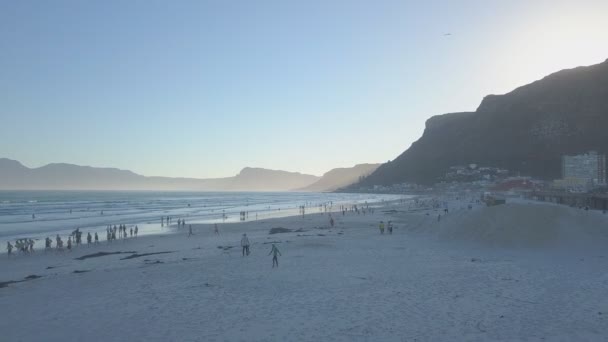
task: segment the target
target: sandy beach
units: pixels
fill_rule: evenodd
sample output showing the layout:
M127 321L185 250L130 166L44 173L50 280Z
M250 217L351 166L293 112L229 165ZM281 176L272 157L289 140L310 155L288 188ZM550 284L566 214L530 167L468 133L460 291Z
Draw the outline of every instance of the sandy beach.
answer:
M18 255L0 260L0 305L4 312L0 325L3 341L442 341L603 341L608 335L607 263L608 219L603 213L547 204L513 203L489 208L478 204L467 210L468 202L451 200L449 213L434 209L414 208L409 203L389 202L372 214L333 213L336 224L332 230L327 213L219 225L221 234L215 236L212 225L193 225L194 236L188 237L187 228L172 234L134 238L59 253L38 251L32 255ZM246 232L251 242L251 255L242 258L239 240ZM273 242L282 254L279 268L273 268L269 253ZM394 234L379 234L378 222L392 220L395 226ZM270 228L283 227L292 231L269 235Z
M13 1L0 2L0 342L608 342L608 0L464 1Z

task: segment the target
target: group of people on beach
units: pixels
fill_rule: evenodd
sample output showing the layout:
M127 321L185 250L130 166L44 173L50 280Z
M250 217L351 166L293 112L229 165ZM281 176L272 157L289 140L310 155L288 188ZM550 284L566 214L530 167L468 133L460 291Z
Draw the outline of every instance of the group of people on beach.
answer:
M137 225L133 227L129 228L125 225L110 225L106 227L106 241L110 242L118 238L125 239L129 237L138 236L139 229ZM33 253L35 241L31 238L17 239L14 245L9 241L7 244L7 250L9 258L13 254L13 250L19 251L23 253ZM68 251L74 247L83 244L83 232L78 228L68 235L69 236L65 244ZM96 244L100 242L98 232L87 232L86 237L86 241L87 245ZM63 250L64 246L64 241L58 233L55 238L55 250ZM53 247L53 239L47 236L45 239L45 251L51 250Z
M137 225L128 229L126 225L120 225L119 226L113 225L115 226L108 225L106 228L106 240L109 242L117 239L117 231L118 233L118 238L126 239L128 237L138 236L139 229ZM95 233L95 241L98 241L97 233ZM90 237L90 233L89 232L88 241Z
M241 240L242 254L243 257L251 255L250 254L250 242L248 238L246 233L245 232L242 236ZM281 252L279 250L273 242L271 249L268 255L273 255L272 262L272 267L274 268L279 266L278 257L278 256L282 256Z
M357 205L353 205L349 207L348 207L344 205L340 206L340 212L341 210L343 216L345 216L349 211L357 214L357 215L361 214L365 215L369 213L370 214L374 214L374 208L367 205L360 207Z
M8 242L7 243L7 250L9 257L12 253L13 249L17 249L15 250L20 251L23 253L30 253L34 251L34 240L29 238L25 238L21 239L18 239L15 241L15 245L12 245L10 241Z
M387 232L390 234L392 234L394 227L392 221L388 221L385 227L384 221L380 221L379 226L380 235L385 233L385 229L389 231Z
M166 227L170 227L171 223L172 221L173 223L173 218L169 216L166 217L162 216L161 219L161 227L168 226ZM181 228L186 226L186 220L184 219L179 219L178 218L177 223L178 228Z
M166 217L162 216L161 219L161 227L168 226L169 226L172 218L168 216Z

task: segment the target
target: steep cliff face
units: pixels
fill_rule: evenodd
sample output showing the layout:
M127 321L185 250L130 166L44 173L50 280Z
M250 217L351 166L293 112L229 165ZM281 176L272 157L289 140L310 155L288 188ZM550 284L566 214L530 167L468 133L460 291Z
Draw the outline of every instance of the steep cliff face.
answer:
M429 184L438 180L450 166L473 163L504 168L543 179L552 179L560 176L560 155L580 153L593 150L608 154L608 60L600 64L557 72L531 84L516 89L508 94L486 96L475 112L447 114L433 117L428 120L422 137L392 162L383 165L361 184L365 185L410 182Z

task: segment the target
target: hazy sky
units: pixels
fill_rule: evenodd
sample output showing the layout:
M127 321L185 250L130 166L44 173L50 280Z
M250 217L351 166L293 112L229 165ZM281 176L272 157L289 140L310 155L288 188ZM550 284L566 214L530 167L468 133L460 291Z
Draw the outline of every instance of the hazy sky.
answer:
M234 175L245 165L320 174L332 168L366 162L383 162L396 157L422 135L425 119L440 113L475 110L486 93L502 94L560 69L602 62L608 58L608 1L536 1L532 0L476 1L284 1L76 1L19 1L0 1L0 157L14 158L33 168L52 162L117 167L148 175L207 177Z

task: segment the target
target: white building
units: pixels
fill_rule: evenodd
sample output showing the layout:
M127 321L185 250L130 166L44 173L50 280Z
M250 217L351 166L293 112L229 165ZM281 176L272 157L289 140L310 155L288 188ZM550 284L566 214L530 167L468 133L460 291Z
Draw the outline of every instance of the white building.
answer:
M599 154L594 151L585 154L570 156L562 156L562 179L578 180L582 182L590 181L595 185L602 185L606 184L606 158L604 154Z

